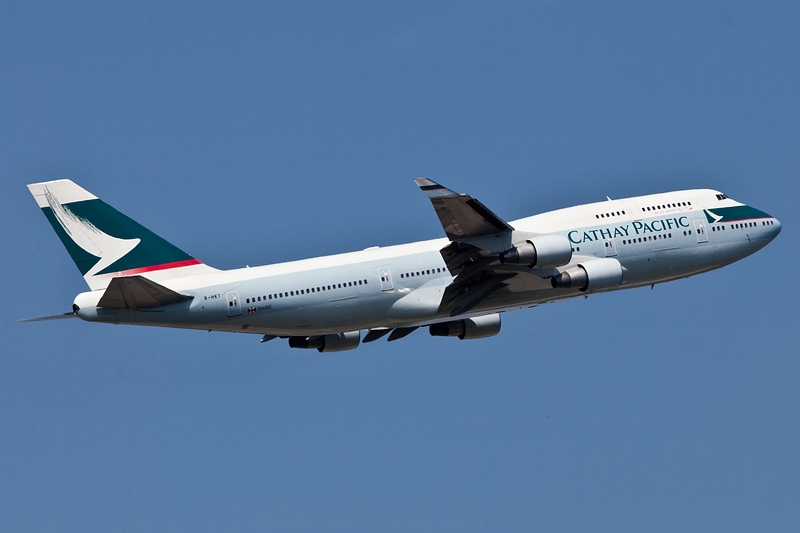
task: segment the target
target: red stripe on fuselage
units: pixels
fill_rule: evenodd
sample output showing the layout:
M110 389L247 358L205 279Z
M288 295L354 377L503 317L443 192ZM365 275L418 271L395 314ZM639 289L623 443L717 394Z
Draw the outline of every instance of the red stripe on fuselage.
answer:
M174 262L131 269L119 272L117 275L126 276L161 270L183 267L201 264L199 260L193 258L191 259Z

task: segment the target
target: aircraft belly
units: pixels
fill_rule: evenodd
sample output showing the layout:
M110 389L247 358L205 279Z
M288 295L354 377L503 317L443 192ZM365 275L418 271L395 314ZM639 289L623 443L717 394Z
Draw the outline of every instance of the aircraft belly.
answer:
M415 290L410 291L394 302L388 310L388 317L394 320L404 321L409 319L418 320L436 316L440 306L446 285L439 283L440 284L425 285Z
M219 329L239 331L246 325L246 332L280 335L323 334L368 329L376 324L386 322L387 311L394 299L387 298L388 294L374 297L353 297L336 299L314 305L285 309L274 309L264 312L258 312L215 324Z

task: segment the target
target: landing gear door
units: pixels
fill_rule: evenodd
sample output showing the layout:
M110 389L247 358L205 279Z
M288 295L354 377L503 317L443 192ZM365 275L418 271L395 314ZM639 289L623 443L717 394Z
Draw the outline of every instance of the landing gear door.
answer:
M238 292L233 291L226 294L228 305L228 316L231 317L240 315L241 311L239 297Z
M706 232L706 226L704 220L695 220L694 223L698 243L704 243L708 242L708 236Z
M388 268L377 268L378 272L382 291L389 291L393 289L393 285L390 272Z

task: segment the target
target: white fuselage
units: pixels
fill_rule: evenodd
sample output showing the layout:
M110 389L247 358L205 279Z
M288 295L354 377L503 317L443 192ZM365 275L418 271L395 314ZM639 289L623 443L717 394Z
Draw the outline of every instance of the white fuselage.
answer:
M280 336L316 335L380 328L412 327L455 319L439 311L444 291L453 280L440 251L450 243L444 238L387 247L375 247L361 251L251 268L214 272L171 279L152 278L172 290L194 298L189 302L145 310L97 308L103 290L83 293L75 299L80 318L93 321L255 333ZM553 288L549 280L557 273L595 258L615 257L624 268L620 289L665 282L718 268L743 258L766 246L780 231L780 223L771 216L729 199L712 190L689 190L583 205L545 213L510 222L517 232L567 236L574 247L571 263L557 268L535 269L518 266L528 274L508 280L508 290L495 293L460 318L522 308L586 294L576 289Z

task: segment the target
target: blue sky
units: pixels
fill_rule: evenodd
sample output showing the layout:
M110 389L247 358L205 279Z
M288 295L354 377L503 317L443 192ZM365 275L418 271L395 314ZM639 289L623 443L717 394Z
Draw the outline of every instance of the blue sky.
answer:
M337 3L40 3L0 7L0 220L7 305L0 310L0 529L10 531L309 531L788 531L800 528L798 285L796 281L800 136L800 7L794 2L546 2ZM715 272L649 289L628 290L505 315L501 335L481 341L433 340L423 330L395 343L377 342L340 355L290 350L281 340L261 345L255 336L99 325L70 321L19 325L18 318L65 312L85 284L26 189L25 183L68 177L211 266L235 268L437 237L443 232L428 201L411 180L424 175L478 198L506 220L584 202L695 187L712 187L778 217L785 228L776 241L750 258Z

